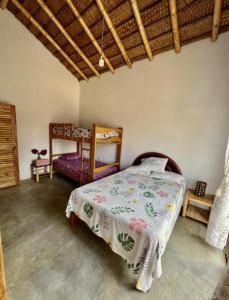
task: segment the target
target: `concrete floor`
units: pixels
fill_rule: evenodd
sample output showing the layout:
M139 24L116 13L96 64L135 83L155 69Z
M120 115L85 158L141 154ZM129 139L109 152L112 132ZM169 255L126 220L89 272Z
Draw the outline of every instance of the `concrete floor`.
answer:
M156 280L148 293L144 294L134 289L135 279L128 271L124 262L118 255L114 254L106 244L89 230L85 224L80 223L74 228L70 227L64 213L70 192L75 188L76 184L56 175L52 181L47 178L42 178L40 184L30 180L22 182L21 186L0 190L0 227L2 236L7 286L9 299L14 300L58 299L103 300L142 300L209 300L218 281L225 265L224 253L209 246L203 240L206 228L203 224L187 219L179 218L168 244L162 260L163 273L160 279Z

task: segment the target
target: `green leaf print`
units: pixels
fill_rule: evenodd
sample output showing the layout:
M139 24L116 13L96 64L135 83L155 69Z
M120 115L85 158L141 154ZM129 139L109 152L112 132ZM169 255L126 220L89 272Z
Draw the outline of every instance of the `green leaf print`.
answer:
M100 226L109 231L110 229L111 231L111 225L112 221L108 214L107 214L105 210L103 210L103 211L99 213L100 218L98 222Z
M137 265L128 263L127 265L129 270L134 274L136 275L139 274L140 267L140 263L135 264Z
M154 194L152 192L146 191L148 192L144 192L143 195L144 197L149 198L155 198Z
M113 207L111 210L112 213L116 215L118 214L127 213L133 212L135 211L131 208L130 207L116 206L117 207Z
M122 184L124 182L122 180L118 179L114 180L114 183L117 184Z
M159 241L156 248L157 261L159 258Z
M89 203L84 205L84 210L87 216L90 218L93 214L94 209L93 206L92 207Z
M146 189L146 185L145 184L140 182L138 187L140 187L138 188L142 190Z
M90 189L86 189L81 192L85 193L89 194L87 193L93 193L102 192L100 190L96 189L88 188Z
M156 217L157 216L157 212L154 211L154 208L152 203L147 203L145 206L145 211L148 216L152 217Z
M118 240L122 245L123 248L127 251L131 251L133 249L135 242L133 238L126 233L120 233L122 234L118 234Z
M98 233L99 231L99 227L98 226L100 225L96 224L94 227L94 224L91 228L91 229L94 233Z
M118 195L118 187L113 187L110 192L112 194L110 195L114 195L112 196Z

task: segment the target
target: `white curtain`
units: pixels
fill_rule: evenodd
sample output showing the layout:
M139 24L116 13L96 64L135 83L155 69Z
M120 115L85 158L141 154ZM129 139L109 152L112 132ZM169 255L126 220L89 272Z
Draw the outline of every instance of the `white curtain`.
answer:
M226 152L224 177L216 193L215 199L211 211L208 225L207 230L206 241L211 245L217 248L222 249L226 246L229 230L229 137Z

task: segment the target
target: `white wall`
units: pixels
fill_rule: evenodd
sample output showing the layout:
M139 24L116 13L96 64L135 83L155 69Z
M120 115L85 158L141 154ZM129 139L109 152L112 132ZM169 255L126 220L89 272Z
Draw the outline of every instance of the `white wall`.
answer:
M78 122L79 88L79 83L52 54L10 13L7 11L0 11L0 102L12 104L16 105L19 152L20 178L23 179L30 177L30 164L32 159L35 158L31 153L31 148L48 149L48 122ZM59 150L71 151L76 149L73 143L67 145L59 144Z
M124 130L124 139L122 157L122 167L129 166L135 157L141 153L148 151L156 151L164 153L176 160L191 186L198 179L206 180L208 184L208 192L214 192L222 177L223 171L224 155L229 128L229 33L223 33L215 44L206 39L189 45L182 48L181 54L178 55L171 51L156 56L152 62L146 60L134 64L131 71L124 67L117 70L115 75L107 73L99 80L95 78L90 80L89 83L81 82L80 111L80 123L85 126L90 126L94 122L114 126L122 126Z

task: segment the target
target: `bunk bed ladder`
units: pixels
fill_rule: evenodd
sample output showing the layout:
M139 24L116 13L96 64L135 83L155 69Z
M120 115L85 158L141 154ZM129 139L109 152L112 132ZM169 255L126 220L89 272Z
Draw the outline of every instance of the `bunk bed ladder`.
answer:
M116 163L118 163L117 167L118 169L118 173L120 170L121 154L122 146L122 142L119 143L117 144L116 147ZM118 128L120 129L120 135L121 141L122 141L123 135L123 130L122 128Z
M84 185L83 184L83 177L84 173L83 172L84 170L83 169L84 165L83 148L84 139L83 136L80 144L80 149L79 149L81 157L80 166L80 186Z
M97 125L95 124L93 124L91 140L90 149L90 176L89 180L92 182L94 181L95 165L96 149L96 129Z

